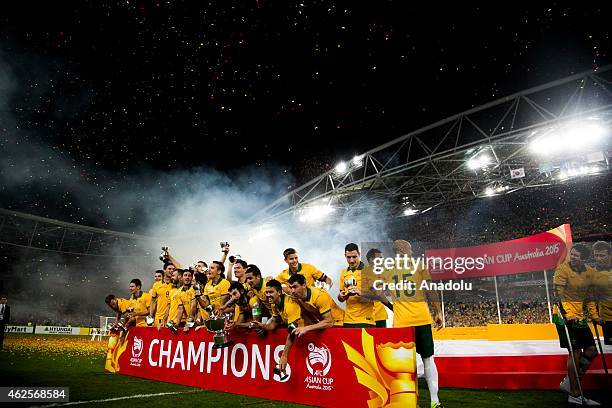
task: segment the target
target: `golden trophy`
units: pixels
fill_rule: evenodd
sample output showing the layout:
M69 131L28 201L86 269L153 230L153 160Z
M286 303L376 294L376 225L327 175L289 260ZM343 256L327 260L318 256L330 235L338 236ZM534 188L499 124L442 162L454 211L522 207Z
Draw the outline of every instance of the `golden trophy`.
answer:
M416 377L416 351L414 342L385 343L374 346L374 337L362 329L362 345L363 355L358 351L343 341L342 342L348 358L354 365L355 374L359 383L368 389L370 399L366 402L370 408L417 408L418 392Z
M408 343L401 342L397 343L387 343L376 346L376 351L382 366L388 371L395 374L395 378L390 385L390 401L387 407L394 408L416 406L417 400L416 365L416 351L414 342Z

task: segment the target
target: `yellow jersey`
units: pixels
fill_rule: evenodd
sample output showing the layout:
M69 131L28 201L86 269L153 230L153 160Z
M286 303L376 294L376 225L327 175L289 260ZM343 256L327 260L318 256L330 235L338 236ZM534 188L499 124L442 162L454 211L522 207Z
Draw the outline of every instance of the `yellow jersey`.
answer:
M117 300L117 305L120 313L125 313L130 306L131 308L131 303L129 299L120 298L116 298Z
M419 265L413 274L410 273L413 269L412 263L408 262L408 269L399 268L395 268L384 271L380 279L383 279L385 283L396 283L405 282L408 288L401 290L394 290L390 291L392 298L394 316L393 319L393 328L413 327L432 324L433 322L429 309L425 292L420 289L422 282L431 280L431 277L427 269Z
M229 288L231 284L228 280L224 279L220 279L217 285L213 284L212 280L208 281L202 294L208 296L211 304L217 309L221 307L221 299L223 295L228 295Z
M192 302L195 298L195 290L193 289L193 285L188 286L190 287L183 286L179 288L180 298L180 303L183 307L183 314L188 318L191 314L191 306Z
M331 312L331 316L335 326L342 326L344 319L344 311L340 308L326 291L319 288L311 287L313 288L307 288L307 294L305 299L295 299L303 308L304 318L308 315L313 315L308 317L313 320L312 324L316 323L322 320L322 316L327 312Z
M386 308L382 303L377 301L378 302L374 302L374 315L375 321L386 321L388 317L387 313Z
M577 272L572 269L568 261L557 267L553 276L553 284L556 286L566 318L574 317L580 320L588 318L598 318L598 315L594 300L593 285L595 270L586 264L584 272ZM584 306L586 302L588 313L585 313ZM557 314L557 308L554 308L554 313Z
M152 286L150 290L149 291L149 295L150 293L153 298L153 293L154 293L156 288L160 285L163 284L163 280L161 281L155 281Z
M301 309L300 305L296 301L296 300L287 295L283 294L281 296L280 305L272 304L272 316L276 317L281 319L283 324L287 325L298 322L297 325L302 328L303 324L303 320L301 314Z
M256 303L259 303L260 307L263 305L269 310L271 310L271 305L268 303L265 291L266 291L266 284L271 278L267 277L265 278L261 278L258 286L251 287L249 284L245 284L245 287L250 296L249 300L249 304L252 308Z
M172 321L176 324L181 323L177 321L178 315L179 306L181 303L181 298L179 288L172 286L169 292L170 299L170 303L168 317L167 322ZM182 322L184 319L184 313L181 320Z
M151 297L150 293L146 292L139 292L138 296L131 295L129 301L129 306L133 308L135 313L148 312L150 307L151 301ZM136 327L147 327L146 320L146 316L136 316Z
M170 291L172 288L172 283L162 283L158 285L155 285L151 290L151 297L156 300L156 309L154 318L156 322L164 319L168 310L170 303Z
M359 296L351 296L346 299L346 305L344 313L344 324L366 324L375 325L374 314L374 302L366 300L366 298ZM346 281L349 280L354 279L356 288L362 291L362 272L365 266L361 261L359 265L354 271L349 268L343 269L340 274L340 282L339 287L341 291L349 289L345 285Z
M612 321L612 268L607 270L594 270L593 287L594 297L597 303L599 315L606 322Z
M323 272L319 271L315 266L309 264L303 263L298 263L298 267L296 272L291 271L289 268L284 270L279 273L275 279L279 281L283 285L289 285L288 281L291 276L295 274L300 274L304 276L306 280L306 285L310 287L314 286L315 281L324 281L326 276Z

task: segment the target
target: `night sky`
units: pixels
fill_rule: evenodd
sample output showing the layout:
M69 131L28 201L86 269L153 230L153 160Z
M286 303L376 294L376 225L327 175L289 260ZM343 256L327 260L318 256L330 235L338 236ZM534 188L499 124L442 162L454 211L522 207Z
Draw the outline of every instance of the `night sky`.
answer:
M0 117L0 146L5 162L0 171L2 181L0 206L63 220L117 228L133 227L131 215L120 213L115 219L98 218L92 208L109 205L104 196L118 189L138 190L143 170L155 172L157 180L167 172L206 168L232 175L259 167L263 174L281 179L278 196L331 168L339 159L346 159L431 122L518 91L611 62L610 11L599 6L532 3L531 9L495 6L450 8L437 3L430 7L405 6L403 2L278 1L196 2L131 0L116 2L89 1L69 2L15 2L0 17L0 83L2 90ZM34 172L23 161L25 156L39 164ZM70 174L58 176L54 171L67 168ZM71 190L74 185L88 188Z

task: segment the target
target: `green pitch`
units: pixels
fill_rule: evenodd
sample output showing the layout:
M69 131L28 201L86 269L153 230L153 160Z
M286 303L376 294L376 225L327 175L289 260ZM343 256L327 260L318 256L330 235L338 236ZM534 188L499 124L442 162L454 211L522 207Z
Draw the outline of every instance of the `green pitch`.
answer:
M263 407L296 407L296 404L287 404L269 400L224 393L112 374L107 374L103 371L105 346L105 342L90 342L85 338L79 338L75 336L49 336L16 334L7 336L5 340L5 350L0 351L0 383L4 386L61 386L70 388L70 401L93 401L85 406L132 407L184 407L201 406L224 407L248 406ZM439 396L447 407L475 408L484 407L566 407L564 395L560 392L546 391L527 391L442 389ZM425 382L420 382L420 407L429 407L429 396ZM92 402L112 398L131 397L141 395L136 398L123 399L106 402ZM602 402L606 395L601 393L589 396ZM174 393L169 395L150 397L143 396L158 393Z

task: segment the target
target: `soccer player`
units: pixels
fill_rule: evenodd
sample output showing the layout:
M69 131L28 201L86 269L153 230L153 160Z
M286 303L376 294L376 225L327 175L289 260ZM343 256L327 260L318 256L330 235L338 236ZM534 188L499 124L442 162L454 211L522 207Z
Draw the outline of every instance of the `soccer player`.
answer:
M287 337L284 349L279 360L279 368L284 374L287 364L287 359L295 337L297 328L303 327L304 323L301 314L301 308L297 302L289 296L284 293L281 283L273 279L266 283L266 293L268 301L272 306L272 317L265 325L261 322L253 321L251 326L255 329L274 330L282 326L286 326L290 331Z
M398 283L404 281L412 281L412 289L390 291L393 299L393 309L394 313L393 324L394 328L414 327L415 333L416 352L420 355L423 361L425 377L430 394L431 408L443 408L438 397L438 373L434 358L434 344L432 332L432 323L435 323L436 327L441 328L442 322L440 303L436 291L424 291L420 289L422 282L431 280L428 270L421 265L414 265L408 260L408 269L403 269L398 266L382 273L386 282ZM413 253L411 244L404 240L396 240L393 244L393 251L401 257L406 256L412 259ZM428 306L428 300L434 309L434 316L433 321ZM414 270L414 274L410 273Z
M154 273L154 281L150 290L149 291L150 294L152 295L155 288L155 287L163 282L164 271L162 270L156 270Z
M208 269L208 265L204 261L200 260L196 262L193 280L193 284L195 285L196 283L202 286L203 287L205 286L207 282L207 278L206 273Z
M171 283L171 287L169 291L170 303L164 320L167 326L170 326L174 328L181 325L182 322L177 321L178 315L178 311L181 300L180 296L179 287L182 286L182 276L179 275L179 270L174 269L172 273Z
M323 272L319 271L316 267L310 264L302 263L298 262L298 255L296 250L292 248L288 248L283 251L284 259L288 266L288 268L283 270L277 275L276 280L280 282L284 287L285 285L284 291L289 294L288 283L289 277L298 273L304 275L308 286L310 287L315 286L315 282L327 283L330 288L332 285L332 281L330 277L326 276Z
M233 267L230 267L228 271L228 281L232 282L234 277L235 277L237 281L243 284L246 284L246 280L245 273L248 265L247 262L241 259L237 259L233 265ZM231 273L233 269L233 274Z
M235 328L241 328L246 329L254 327L250 324L252 320L252 314L246 289L242 283L235 281L231 283L229 288L230 300L226 306L231 303L234 307L234 319L225 326L226 330L231 330Z
M178 295L180 302L178 306L177 322L183 320L183 315L187 322L184 328L184 332L188 332L190 329L190 322L193 322L195 311L195 292L192 285L193 271L188 269L183 271L182 277L183 279L183 285L179 288Z
M129 286L130 293L129 306L134 310L128 314L129 319L135 319L135 325L138 327L147 327L146 319L145 317L149 315L149 311L151 302L151 297L150 293L141 291L141 287L142 285L140 279L132 279Z
M208 281L204 289L204 296L197 297L197 301L201 308L205 308L211 304L215 310L219 310L221 306L226 304L229 299L229 295L228 290L231 283L225 278L224 274L225 268L222 262L218 261L213 261L210 266L207 272Z
M385 307L387 307L391 310L393 310L392 306L389 301L385 298L381 296L381 301L374 301L374 315L376 327L381 328L387 328L387 323L388 315ZM373 248L368 251L366 255L366 259L368 263L367 268L372 269L373 265L374 259L379 258L383 258L383 253L378 249Z
M594 242L592 249L595 262L594 266L596 271L593 282L595 296L598 306L599 320L593 323L602 325L603 330L604 344L608 345L612 345L612 247L609 243L602 241Z
M112 330L115 330L123 314L127 310L129 300L121 298L117 298L114 294L110 294L105 297L105 302L111 309L117 313L117 316L114 324Z
M247 268L245 272L246 288L250 297L249 301L252 311L253 320L262 321L262 317L270 317L272 308L270 303L267 302L266 285L270 278L263 278L260 270L256 265L252 264L247 266Z
M594 301L586 301L591 297L592 285L595 271L584 262L590 257L590 249L586 245L578 243L573 245L570 252L569 262L564 262L556 268L553 278L553 283L556 297L560 300L561 312L566 322L572 347L574 363L568 357L567 366L568 373L561 383L559 388L568 393L568 403L583 405L579 384L580 378L587 370L598 353L594 341L592 333L587 325L588 318L599 319ZM555 307L556 325L561 347L570 350L565 329L559 320L558 311ZM584 398L584 405L591 406L599 406L599 402ZM573 368L577 367L578 377ZM586 305L587 311L583 310Z
M165 320L170 304L170 293L172 289L172 273L164 272L163 281L158 285L153 287L150 292L151 296L151 304L149 312L149 316L154 319L154 323L158 329L167 323Z
M337 299L341 302L346 302L343 324L344 328L368 328L375 327L374 312L374 303L369 297L361 296L362 284L362 272L365 265L361 262L359 248L355 243L350 243L345 246L345 257L348 264L347 268L342 270L340 276L340 292Z
M291 291L291 295L296 299L302 308L302 313L306 326L295 329L295 334L299 337L308 331L324 329L335 326L343 326L344 312L334 301L326 291L319 288L311 287L307 287L305 277L300 274L294 274L289 279L289 286Z

